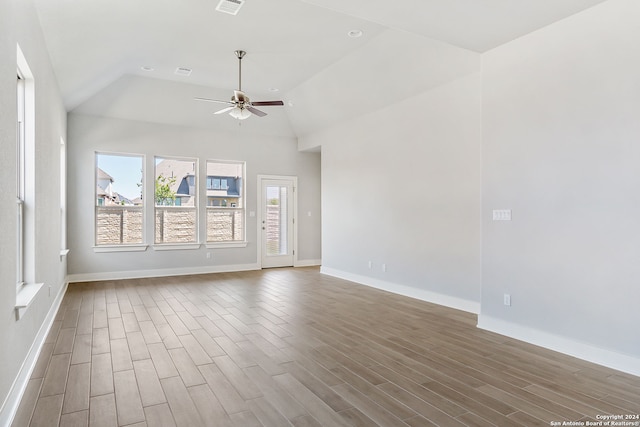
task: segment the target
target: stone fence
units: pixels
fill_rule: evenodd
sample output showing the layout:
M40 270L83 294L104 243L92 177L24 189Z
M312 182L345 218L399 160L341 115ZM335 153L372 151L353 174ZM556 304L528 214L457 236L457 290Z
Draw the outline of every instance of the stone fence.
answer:
M196 229L197 231L196 223L197 213L195 207L158 206L155 210L155 243L193 243L197 242Z
M143 234L142 225L143 211L141 206L100 206L96 208L96 245L138 244L143 243Z
M143 210L142 206L98 206L96 210L96 245L143 244L143 232L142 228ZM195 207L164 206L155 208L155 243L192 243L197 242L196 229L197 212ZM244 211L240 209L233 209L207 208L207 242L244 241Z

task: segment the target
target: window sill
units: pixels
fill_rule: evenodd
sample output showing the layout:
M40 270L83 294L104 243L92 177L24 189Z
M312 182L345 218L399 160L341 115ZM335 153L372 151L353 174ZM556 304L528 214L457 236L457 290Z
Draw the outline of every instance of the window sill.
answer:
M94 252L98 253L119 252L131 252L146 251L148 245L106 245L104 246L94 246L93 248Z
M44 285L44 283L34 283L30 284L25 284L21 286L17 293L16 298L15 310L16 312L16 319L20 320L33 301Z
M182 250L192 250L199 249L201 245L198 243L189 244L187 243L182 244L158 244L151 247L156 251Z
M206 243L206 248L210 249L223 248L243 248L247 246L248 242L244 241L242 242L229 242L211 243Z

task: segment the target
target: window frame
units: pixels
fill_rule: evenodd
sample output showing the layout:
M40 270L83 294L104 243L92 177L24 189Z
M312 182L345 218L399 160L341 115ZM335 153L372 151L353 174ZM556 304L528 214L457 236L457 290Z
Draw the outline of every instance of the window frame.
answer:
M145 200L144 196L145 186L145 175L146 155L138 153L112 152L103 151L95 151L93 173L94 180L93 191L93 206L94 252L129 252L144 251L149 246L146 242L146 225ZM126 243L122 242L122 240L118 243L111 242L102 244L98 242L98 212L99 208L106 208L105 198L99 198L97 193L98 183L98 170L99 166L98 159L100 155L105 156L139 158L141 171L140 180L141 195L143 195L141 205L126 205L130 211L140 211L141 219L141 237L140 242ZM121 236L125 231L121 230ZM125 225L121 224L121 228ZM117 206L112 207L117 209Z
M26 117L26 79L19 65L17 71L16 102L17 123L16 148L16 187L17 223L16 234L17 232L16 251L17 256L16 265L16 290L18 293L25 283L25 183L25 163L26 139L25 135L26 127L25 121Z
M22 51L19 44L16 44L16 63L17 67L16 94L16 208L16 298L14 307L17 321L21 319L44 285L36 282L36 257L35 224L36 188L35 184L36 174L36 148L35 144L36 122L35 97L36 86L34 76Z
M204 227L206 231L205 244L207 248L247 247L246 196L246 161L213 159L206 159L204 171L208 185L210 176L212 179L212 185L218 179L219 185L217 188L207 186L205 190L205 200L204 204L205 212L205 216ZM227 180L228 176L215 173L209 175L209 164L230 164L240 166L241 175L235 178L240 178L240 185L238 189L239 195L232 197L239 199L240 208L235 202L231 202L226 206L209 205L209 197L206 191L228 191L229 187L228 181L223 189L222 181ZM209 216L209 212L233 212L231 211L240 212L242 224L242 239L234 240L209 241L209 229L210 225Z
M200 247L200 222L199 205L200 201L199 190L200 182L199 175L199 165L200 159L197 157L187 157L164 155L154 155L153 162L153 174L152 179L154 187L153 192L153 250L160 250L189 249L196 249ZM155 184L158 177L157 167L163 160L172 160L193 163L193 168L192 172L193 178L193 186L189 181L189 174L179 179L187 178L187 184L189 188L193 187L193 194L189 193L190 197L194 198L193 205L186 205L182 204L182 198L176 189L175 201L173 205L159 205L156 203ZM168 211L172 208L187 209L193 209L195 217L194 222L193 241L178 242L164 241L164 230L163 232L162 241L158 241L158 232L157 217L158 207ZM178 183L178 190L181 184Z

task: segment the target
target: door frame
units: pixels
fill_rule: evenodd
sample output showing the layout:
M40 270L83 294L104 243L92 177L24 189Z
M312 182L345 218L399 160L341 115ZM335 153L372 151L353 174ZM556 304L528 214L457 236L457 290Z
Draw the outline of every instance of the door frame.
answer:
M262 254L263 247L262 236L262 224L264 208L263 203L262 184L264 180L284 180L292 182L293 190L293 196L291 199L293 215L293 224L291 232L293 233L293 266L296 267L298 263L298 199L297 195L298 191L298 177L285 175L263 175L261 174L257 176L257 220L256 224L257 244L257 264L259 269L263 269Z

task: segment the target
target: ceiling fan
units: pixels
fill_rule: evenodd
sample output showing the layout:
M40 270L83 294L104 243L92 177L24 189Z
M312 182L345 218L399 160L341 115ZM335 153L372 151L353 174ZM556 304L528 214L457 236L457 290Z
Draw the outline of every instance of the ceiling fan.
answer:
M233 117L239 120L243 120L249 117L253 114L259 117L267 115L266 113L254 107L257 106L282 106L284 105L283 101L251 101L247 95L243 92L241 87L242 69L242 60L246 53L244 50L236 50L235 53L239 61L239 78L238 89L233 91L234 93L230 101L215 100L213 99L196 97L194 100L210 102L227 104L227 107L215 112L214 114L220 114L228 112Z

